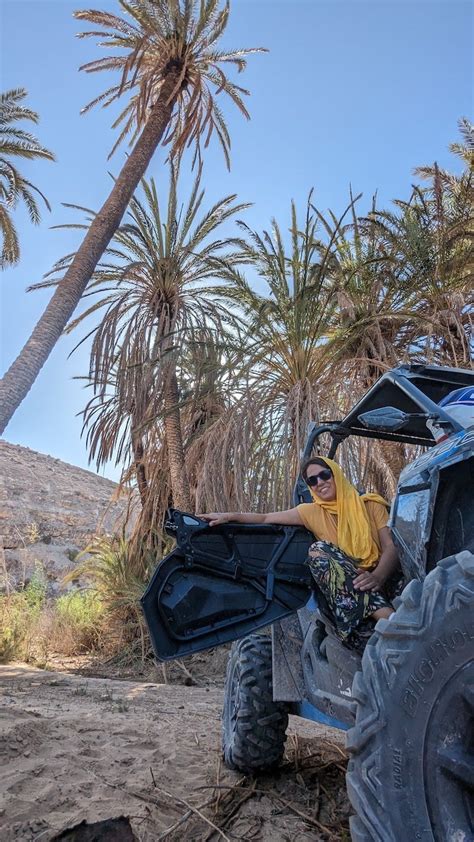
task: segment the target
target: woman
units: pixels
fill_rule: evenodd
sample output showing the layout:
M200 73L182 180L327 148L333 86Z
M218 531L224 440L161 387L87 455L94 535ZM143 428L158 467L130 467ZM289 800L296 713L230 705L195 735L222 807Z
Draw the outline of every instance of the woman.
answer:
M310 548L307 562L315 582L325 598L339 638L348 645L362 648L367 635L371 634L374 622L382 618L388 618L394 611L383 590L398 567L398 555L390 534L386 502L377 494L360 495L333 460L324 457L313 457L303 463L301 473L310 490L314 502L301 504L289 510L264 514L250 513L213 513L201 515L213 526L230 521L245 523L265 523L304 526L318 539Z

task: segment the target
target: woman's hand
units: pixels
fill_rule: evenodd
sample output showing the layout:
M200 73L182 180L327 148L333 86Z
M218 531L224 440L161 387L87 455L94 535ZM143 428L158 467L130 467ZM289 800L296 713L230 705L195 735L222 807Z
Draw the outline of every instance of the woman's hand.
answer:
M381 590L386 582L399 565L397 550L392 540L390 531L388 527L383 527L379 532L382 553L375 569L371 571L364 570L354 578L353 583L355 589L363 591L368 591Z
M356 576L353 581L353 585L356 590L367 591L371 591L380 590L385 583L386 578L382 575L376 569L372 571L366 570Z
M232 513L218 513L214 512L212 513L208 513L198 514L197 517L208 521L210 526L214 526L222 524L228 522L232 519Z

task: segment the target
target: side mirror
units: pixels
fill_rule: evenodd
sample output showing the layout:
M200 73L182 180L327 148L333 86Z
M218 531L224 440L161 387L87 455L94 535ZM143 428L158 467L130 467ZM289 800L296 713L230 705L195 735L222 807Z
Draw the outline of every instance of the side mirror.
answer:
M358 416L358 420L367 428L376 430L395 431L403 428L413 416L394 407L389 406L366 412Z
M196 530L207 528L208 522L191 514L185 513L173 508L167 509L167 511L164 523L164 531L173 538L182 528Z

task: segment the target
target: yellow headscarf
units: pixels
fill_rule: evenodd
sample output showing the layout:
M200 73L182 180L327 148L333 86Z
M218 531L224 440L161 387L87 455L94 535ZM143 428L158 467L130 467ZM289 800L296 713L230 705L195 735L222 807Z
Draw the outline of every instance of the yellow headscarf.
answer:
M312 498L322 511L324 517L325 513L337 515L337 527L338 547L346 554L361 561L363 566L369 566L379 558L379 550L372 536L370 525L364 501L369 500L377 502L387 506L386 501L380 495L373 493L359 494L355 487L348 480L337 463L327 457L319 457L331 470L335 480L337 496L335 500L327 502L318 497L311 487L310 489Z

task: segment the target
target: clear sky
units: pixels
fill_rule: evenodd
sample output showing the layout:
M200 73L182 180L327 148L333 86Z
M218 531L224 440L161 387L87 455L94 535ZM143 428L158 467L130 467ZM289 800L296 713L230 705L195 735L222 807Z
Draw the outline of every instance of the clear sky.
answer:
M253 92L249 102L252 119L248 124L229 103L225 108L233 141L232 169L229 175L216 144L207 151L204 177L209 201L236 191L242 201L254 202L245 219L254 227L265 228L272 216L285 223L291 197L302 205L309 189L314 186L317 206L341 212L347 201L349 184L364 196L359 209L364 210L376 189L381 204L409 195L413 166L438 161L443 167L457 166L447 147L457 137L457 118L473 114L473 4L462 0L234 0L225 42L228 47L266 46L271 53L250 57L248 70L238 81ZM74 34L83 28L72 16L73 9L89 7L118 11L116 0L1 0L1 88L25 87L29 92L28 105L40 113L41 122L34 132L57 155L57 163L40 162L21 164L24 173L48 195L53 213L44 213L41 227L31 228L23 212L16 214L23 256L20 264L0 277L1 317L1 373L11 363L29 336L48 299L50 291L25 293L26 285L39 281L57 258L74 249L78 233L50 230L50 226L79 219L61 205L62 201L99 209L111 185L108 172L117 173L123 161L124 148L107 162L113 138L110 112L97 110L80 117L80 108L107 85L106 75L77 73L79 65L100 55L94 41L75 39ZM88 397L80 381L73 379L87 372L87 347L67 358L81 333L61 340L6 431L6 439L87 468L87 455L78 416ZM149 171L166 193L167 175L162 152L157 153ZM118 472L111 467L104 474L116 479Z

